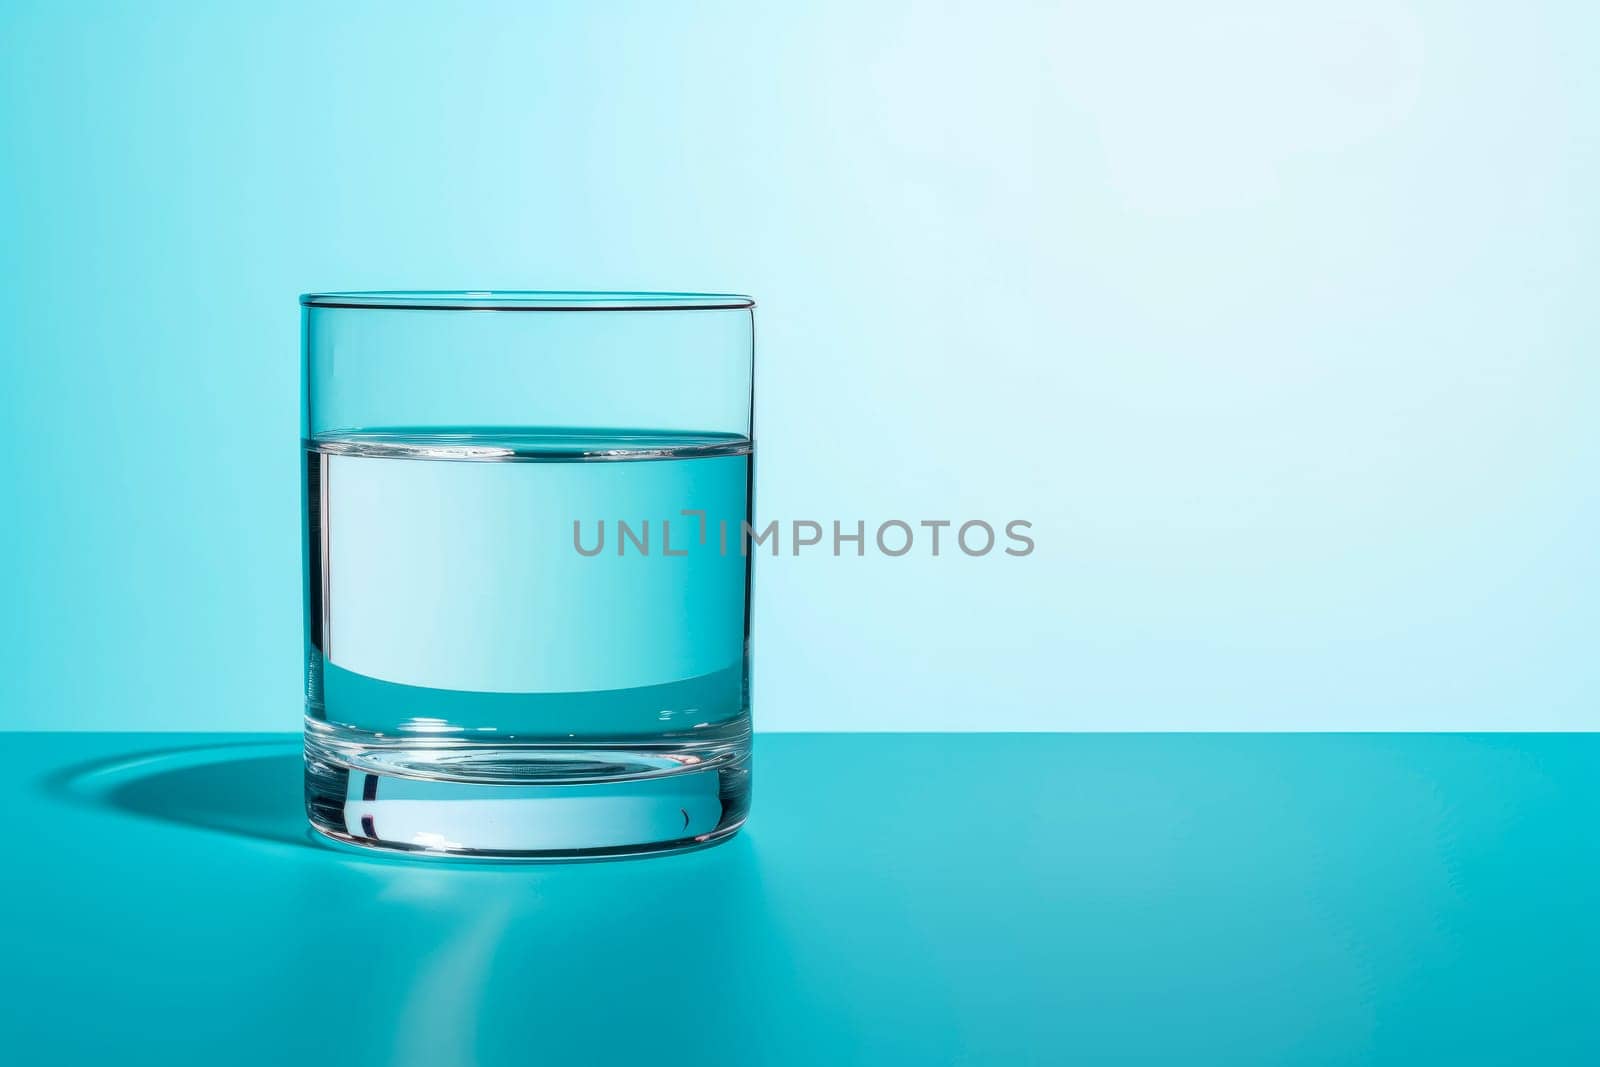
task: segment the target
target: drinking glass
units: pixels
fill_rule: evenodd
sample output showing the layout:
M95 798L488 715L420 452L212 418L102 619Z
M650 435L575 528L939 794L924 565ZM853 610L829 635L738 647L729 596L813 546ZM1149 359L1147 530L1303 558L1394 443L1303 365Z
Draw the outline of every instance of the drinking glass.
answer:
M416 291L302 295L302 418L305 611L305 799L314 829L343 842L401 851L459 856L565 858L679 850L727 838L744 822L750 795L748 652L752 446L753 300L739 295L686 293Z

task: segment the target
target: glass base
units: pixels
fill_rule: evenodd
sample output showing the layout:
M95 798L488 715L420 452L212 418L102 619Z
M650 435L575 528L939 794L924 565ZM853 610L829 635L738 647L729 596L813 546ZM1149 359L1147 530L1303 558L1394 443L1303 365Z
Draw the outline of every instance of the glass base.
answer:
M670 852L702 847L732 836L744 822L749 803L749 730L689 741L581 742L545 745L379 738L308 721L305 742L305 800L311 826L322 834L348 844L424 856L503 859L562 860Z

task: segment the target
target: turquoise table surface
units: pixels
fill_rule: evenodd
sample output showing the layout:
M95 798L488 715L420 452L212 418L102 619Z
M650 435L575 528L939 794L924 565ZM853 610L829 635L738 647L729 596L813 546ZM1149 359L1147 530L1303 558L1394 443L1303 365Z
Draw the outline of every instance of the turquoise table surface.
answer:
M555 866L439 864L371 856L312 840L302 820L298 739L255 735L0 734L13 777L2 787L7 826L1 1046L6 1063L449 1064L1067 1064L1600 1064L1600 735L769 735L758 737L755 813L745 832L721 847L665 858Z

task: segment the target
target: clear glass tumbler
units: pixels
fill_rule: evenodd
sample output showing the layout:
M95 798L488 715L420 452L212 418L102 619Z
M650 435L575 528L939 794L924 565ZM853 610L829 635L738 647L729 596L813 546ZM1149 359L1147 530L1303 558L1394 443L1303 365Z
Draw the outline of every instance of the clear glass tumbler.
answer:
M306 811L316 830L344 842L412 852L466 856L565 858L676 850L723 840L743 824L750 794L748 659L752 446L753 300L725 294L557 292L312 293L302 297Z

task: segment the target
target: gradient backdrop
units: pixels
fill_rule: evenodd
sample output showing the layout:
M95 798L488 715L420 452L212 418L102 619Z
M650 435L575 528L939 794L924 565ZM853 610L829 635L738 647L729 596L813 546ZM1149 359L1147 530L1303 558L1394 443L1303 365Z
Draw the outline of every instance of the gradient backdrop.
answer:
M3 725L16 728L297 729L301 705L296 293L324 287L715 288L758 296L759 508L765 518L1031 519L1039 548L1031 558L764 559L757 573L756 716L764 729L1600 728L1599 360L1600 184L1599 6L1584 3L1048 4L95 4L10 2L0 7L0 304L3 315Z

